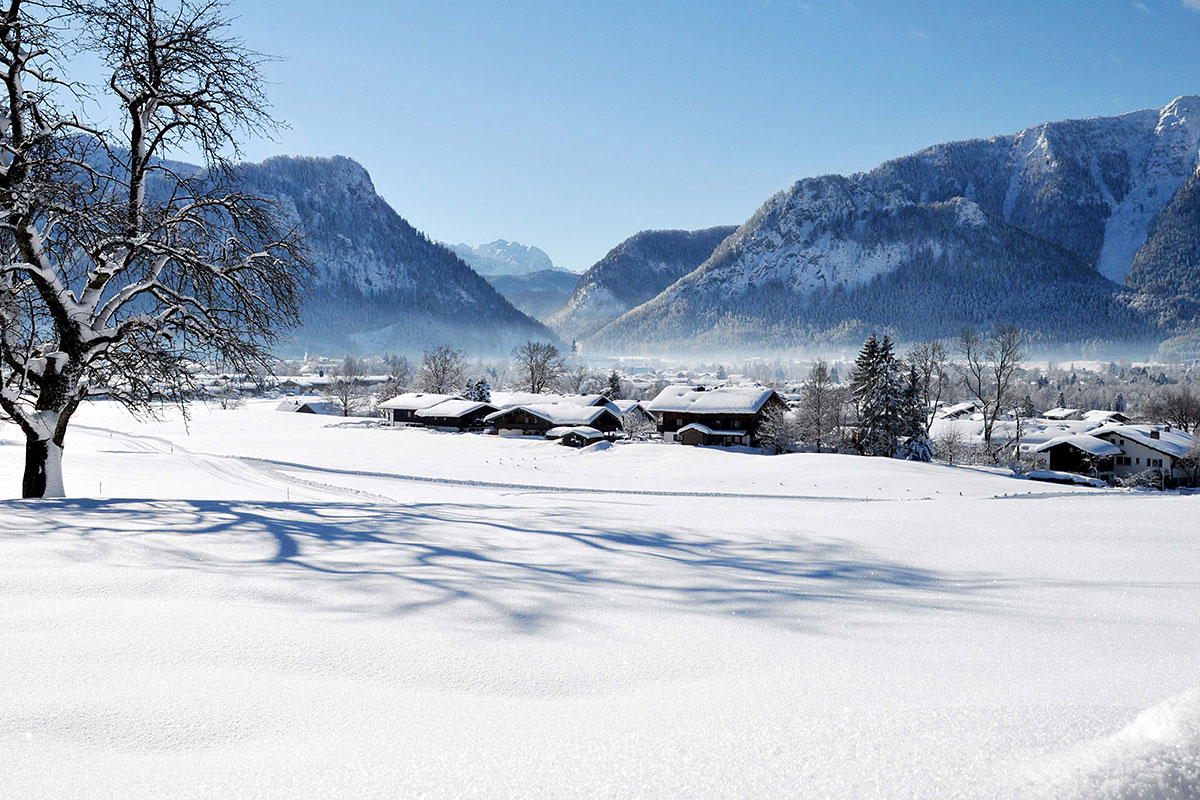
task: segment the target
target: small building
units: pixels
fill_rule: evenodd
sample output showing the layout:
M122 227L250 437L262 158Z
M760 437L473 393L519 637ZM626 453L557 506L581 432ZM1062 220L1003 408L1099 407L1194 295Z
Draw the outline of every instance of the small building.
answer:
M610 401L612 405L616 407L621 417L624 418L627 414L632 415L648 424L655 424L657 419L649 412L648 412L642 403L633 400L624 399Z
M1056 472L1066 472L1104 479L1113 477L1115 458L1123 454L1121 448L1103 439L1086 434L1074 434L1053 438L1035 447L1034 451L1044 462L1046 469Z
M1194 439L1193 435L1168 425L1128 425L1112 424L1088 431L1090 435L1116 445L1123 452L1114 459L1114 476L1118 478L1144 472L1158 473L1162 486L1170 487L1177 486L1187 481L1189 477L1188 470L1180 463L1192 450Z
M384 413L384 425L427 425L425 421L416 416L417 412L449 400L462 399L453 395L430 393L405 393L391 398L378 404L376 408Z
M546 403L521 405L503 409L485 417L485 421L491 425L494 433L499 435L518 436L534 435L545 436L552 428L565 427L588 426L607 434L615 433L620 428L620 419L607 405L589 406L572 403Z
M464 431L471 430L486 430L489 426L485 418L499 409L489 403L454 398L441 401L433 405L415 410L412 423L439 429Z
M1065 435L1047 441L1033 448L1043 466L1049 470L1087 475L1111 481L1144 472L1165 487L1178 486L1189 479L1188 470L1181 463L1193 446L1193 436L1170 426L1112 424L1092 429L1085 433Z
M1080 420L1084 417L1079 409L1059 407L1048 410L1041 415L1042 418L1055 421Z
M299 399L281 401L276 407L277 411L297 413L342 416L342 411L330 402L318 399Z
M672 385L664 388L655 398L645 405L646 410L654 415L664 442L680 441L680 435L688 426L697 425L702 427L688 429L686 439L696 443L705 438L724 444L752 445L756 443L758 429L764 417L771 409L786 410L786 404L774 390L757 387L731 387L708 389L702 386Z
M1130 417L1118 411L1090 410L1082 415L1082 420L1093 423L1097 425L1118 424L1128 424L1132 421Z
M952 405L943 408L938 415L940 419L953 420L969 417L977 411L977 405L973 402L968 401Z
M554 428L547 432L548 438L558 439L560 444L574 448L582 448L601 441L605 441L607 437L605 433L590 426L572 426Z
M747 432L743 430L721 430L713 429L701 423L689 423L675 432L675 440L685 445L694 446L727 446L742 445L747 443Z

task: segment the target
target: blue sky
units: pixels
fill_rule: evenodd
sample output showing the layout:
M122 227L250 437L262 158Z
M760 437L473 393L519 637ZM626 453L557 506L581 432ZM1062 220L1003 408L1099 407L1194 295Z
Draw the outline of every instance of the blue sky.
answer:
M407 219L436 239L474 243L502 238L538 245L563 267L582 271L638 229L741 224L770 195L806 175L861 170L937 142L1011 132L1041 121L1108 114L1165 104L1179 94L1200 94L1200 0L941 2L742 0L670 2L520 2L290 1L235 1L238 30L254 48L283 57L268 69L275 112L292 126L275 141L250 142L245 154L254 161L277 153L351 156L368 168L378 191Z

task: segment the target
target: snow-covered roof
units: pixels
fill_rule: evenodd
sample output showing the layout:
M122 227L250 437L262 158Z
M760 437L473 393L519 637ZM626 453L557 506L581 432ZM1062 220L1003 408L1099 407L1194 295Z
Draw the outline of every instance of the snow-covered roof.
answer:
M1090 410L1083 414L1083 420L1087 421L1100 423L1111 422L1126 422L1129 418L1120 412L1115 411L1095 410Z
M413 416L423 417L458 418L474 412L482 408L490 408L494 410L495 406L488 403L461 399L449 399L417 410Z
M642 407L638 401L626 399L611 400L611 402L618 410L622 415L630 412L636 408Z
M1194 440L1192 435L1176 428L1167 429L1162 426L1109 424L1093 430L1088 433L1094 437L1116 436L1128 439L1149 448L1176 458L1184 457L1191 448ZM1157 439L1152 433L1157 432Z
M976 403L967 401L956 404L943 408L941 412L941 417L946 418L974 412L976 408Z
M486 416L485 421L493 421L519 409L549 422L555 426L570 426L589 425L605 414L613 414L612 410L604 406L583 406L570 403L550 403L548 404L525 404L503 409Z
M746 435L746 431L742 430L720 430L714 429L700 423L691 423L680 428L676 433L682 433L689 430L694 430L707 435L741 437Z
M1042 443L1035 448L1035 452L1043 452L1058 446L1066 444L1089 454L1102 457L1122 455L1123 451L1115 444L1088 434L1073 434L1054 438Z
M429 393L405 393L389 399L378 404L377 408L385 409L417 411L453 399L460 399L453 395Z
M1080 414L1079 409L1071 408L1057 407L1044 412L1041 416L1046 419L1056 420L1074 417Z
M729 414L756 414L776 391L772 390L759 387L733 387L707 390L703 388L684 385L672 385L666 387L651 401L643 406L649 411L708 414L724 413Z
M1107 488L1107 484L1101 480L1073 473L1047 470L1032 470L1026 476L1033 480L1047 481L1059 483L1069 483L1097 488Z
M545 435L549 438L560 438L568 434L573 433L588 439L604 438L605 434L598 430L589 426L557 426L547 431Z

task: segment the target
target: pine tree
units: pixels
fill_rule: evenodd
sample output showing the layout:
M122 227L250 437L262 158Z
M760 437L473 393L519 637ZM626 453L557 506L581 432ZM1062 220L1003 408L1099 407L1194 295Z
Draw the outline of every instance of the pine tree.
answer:
M881 341L873 333L865 343L856 360L851 379L851 389L858 417L858 448L861 454L891 456L896 454L897 439L905 432L905 397L900 375L900 365L894 355L894 344L886 334Z
M475 402L490 403L491 395L491 387L485 378L479 378L472 384L468 386L464 392L465 399Z
M622 392L620 382L620 377L614 368L609 374L607 378L607 385L603 393L611 400L622 399Z

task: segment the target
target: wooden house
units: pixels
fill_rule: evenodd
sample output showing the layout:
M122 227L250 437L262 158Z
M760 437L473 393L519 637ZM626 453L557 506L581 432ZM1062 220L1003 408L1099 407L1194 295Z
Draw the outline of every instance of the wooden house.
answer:
M428 424L417 417L417 412L449 400L461 399L453 395L429 393L405 393L391 398L378 404L377 409L384 413L384 425L423 425Z
M589 426L606 434L616 433L620 426L620 418L606 405L588 406L571 403L544 403L520 405L500 410L485 417L485 421L492 426L492 432L499 435L518 436L530 435L545 436L551 429L561 427Z
M646 410L653 414L665 442L679 441L690 444L752 445L757 443L757 432L765 415L772 409L786 410L786 404L774 390L755 387L733 387L710 389L700 386L672 385L664 388L655 398L645 405Z

